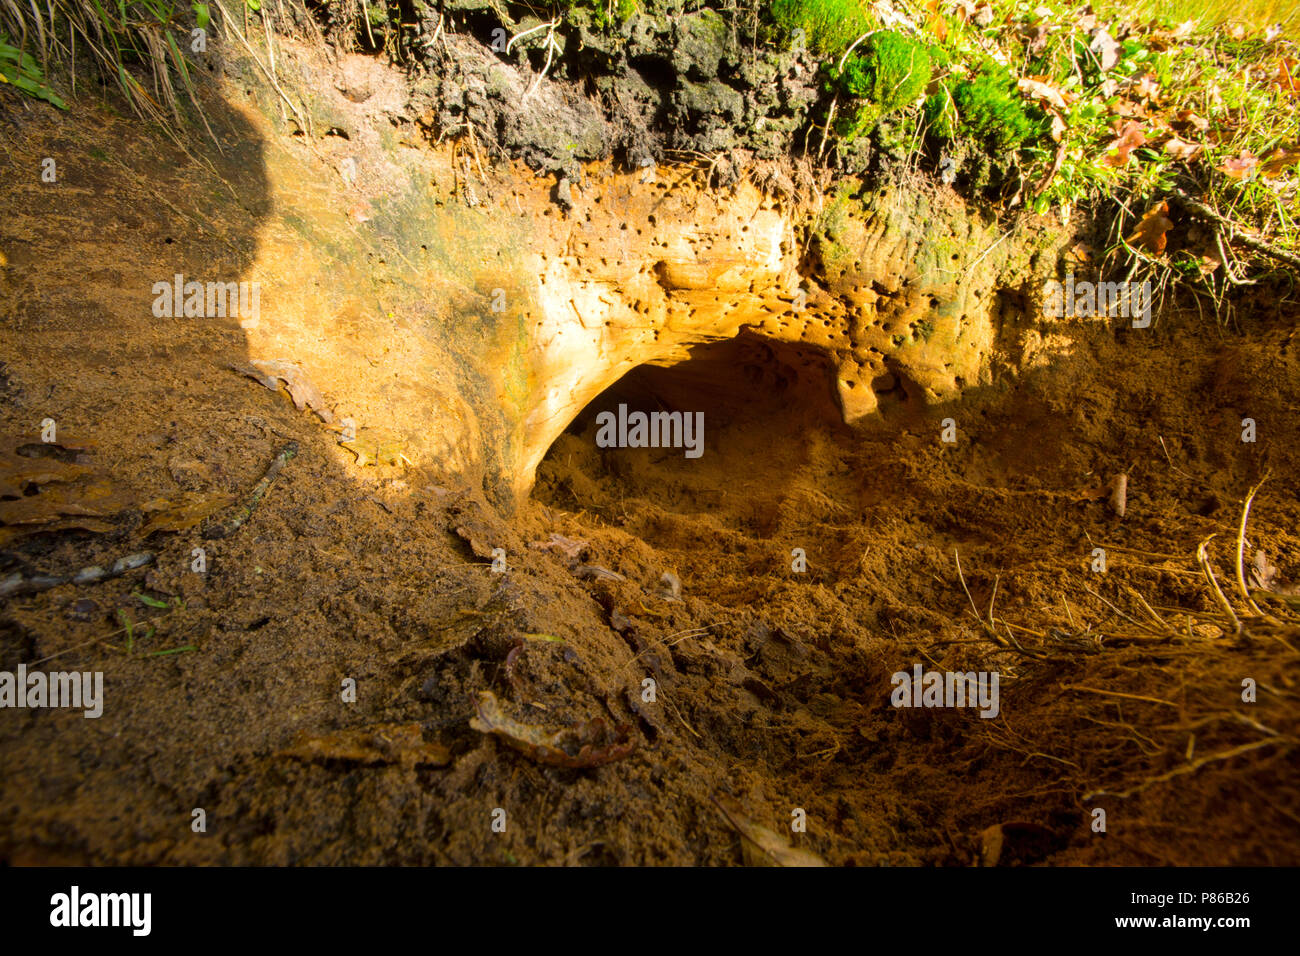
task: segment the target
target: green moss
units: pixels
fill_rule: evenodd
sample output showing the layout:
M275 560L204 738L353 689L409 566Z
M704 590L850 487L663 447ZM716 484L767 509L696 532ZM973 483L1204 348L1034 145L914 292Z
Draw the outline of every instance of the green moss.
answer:
M871 28L866 15L866 5L860 0L774 0L770 7L770 15L780 34L787 39L793 39L801 30L807 46L815 52L823 55L840 54L855 40Z
M958 129L958 117L952 95L947 86L941 83L938 90L928 96L924 105L925 118L928 129L935 136L941 139L950 140L956 137Z
M835 63L824 68L827 90L848 101L847 109L836 121L837 132L849 140L873 130L882 118L912 103L924 92L932 76L932 56L928 46L893 32L877 32L862 43L846 61L842 70Z
M570 11L583 8L591 12L592 23L597 27L603 29L623 24L640 10L640 0L616 0L611 7L607 0L562 0L564 7Z
M1018 149L1042 133L1042 118L1027 109L1017 89L1015 80L1005 68L990 60L981 65L979 72L949 88L946 83L926 100L926 113L931 131L937 136L947 139L954 138L958 132L980 143L995 154Z

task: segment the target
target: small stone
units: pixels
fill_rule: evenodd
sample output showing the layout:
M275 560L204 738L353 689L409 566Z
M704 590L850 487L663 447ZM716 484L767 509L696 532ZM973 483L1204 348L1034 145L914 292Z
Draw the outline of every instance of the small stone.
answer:
M100 613L100 608L94 600L87 598L83 598L74 602L68 607L67 616L74 621L89 623L97 619Z

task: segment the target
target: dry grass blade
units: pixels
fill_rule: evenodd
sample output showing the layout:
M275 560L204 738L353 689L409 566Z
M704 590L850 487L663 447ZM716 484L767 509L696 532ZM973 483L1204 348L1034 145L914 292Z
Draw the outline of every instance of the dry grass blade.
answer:
M996 578L990 602L989 618L987 622L980 614L974 602L965 580L958 550L954 549L955 560L960 582L975 617L985 634L998 645L1032 658L1045 659L1045 655L1025 649L1013 636L1008 625L1005 640L996 628L996 621L991 617L1000 576Z
M1241 622L1219 585L1210 565L1207 545L1218 535L1211 535L1199 543L1197 550L1197 560L1209 583L1219 605L1232 626L1233 633L1240 634L1242 627Z
M1252 598L1246 585L1244 570L1244 552L1245 534L1251 506L1256 495L1269 476L1266 474L1249 492L1244 503L1237 534L1236 565L1236 580L1239 591L1247 606L1259 617L1268 616L1260 608Z
M1161 637L1167 636L1167 629L1157 630L1139 620L1135 619L1086 585L1084 585L1084 590L1089 594L1104 604L1117 615L1146 633Z
M270 69L264 64L254 51L242 32L237 27L234 20L221 0L215 0L216 6L222 12L223 24L226 30L233 33L268 80L275 91L288 106L293 113L300 130L305 135L310 139L313 135L308 121L298 107L288 96L277 81Z
M1134 598L1161 629L1168 633L1172 634L1177 633L1168 624L1135 589L1129 586L1125 585L1125 590Z

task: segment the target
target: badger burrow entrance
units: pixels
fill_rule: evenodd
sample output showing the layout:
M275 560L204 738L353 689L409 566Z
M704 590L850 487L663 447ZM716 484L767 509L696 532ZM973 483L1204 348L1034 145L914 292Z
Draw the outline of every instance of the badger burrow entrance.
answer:
M1238 670L1259 666L1276 678L1283 661L1274 653L1227 646L1195 556L1197 541L1223 531L1264 464L1233 428L1246 407L1264 419L1280 412L1288 375L1256 380L1238 371L1280 352L1276 333L1227 348L1206 333L1175 336L1133 362L1134 343L1101 328L1073 329L1049 362L1025 360L988 386L935 406L902 369L869 382L881 405L873 421L843 424L834 369L821 351L750 335L694 348L685 363L637 367L590 403L555 442L539 468L535 492L543 527L582 541L580 584L595 597L611 638L625 644L633 682L656 678L663 708L641 708L657 725L656 745L726 769L728 785L815 810L842 845L841 861L962 863L988 859L980 833L1004 820L1033 820L1032 826L1003 828L1002 862L1194 861L1190 853L1149 841L1149 833L1190 811L1225 828L1209 854L1230 859L1239 840L1268 855L1261 833L1286 830L1284 815L1254 802L1257 826L1223 811L1218 792L1251 803L1246 763L1218 762L1182 779L1175 796L1108 804L1110 841L1098 841L1080 793L1139 788L1167 767L1149 751L1131 749L1128 727L1157 742L1161 753L1182 753L1189 740L1155 704L1143 709L1060 689L1070 683L1159 701L1198 687L1188 706L1204 720L1237 706ZM690 460L680 448L600 448L598 416L623 406L630 412L703 412L704 455ZM997 716L959 708L896 708L891 704L892 674L928 672L1000 674ZM1296 548L1294 495L1280 487L1251 518L1251 542L1284 559ZM1095 489L1128 470L1128 515L1119 519ZM1182 631L1158 639L1113 610L1142 621L1146 604ZM1292 775L1271 755L1255 766L1275 787L1294 794ZM1249 734L1216 726L1206 753L1249 744ZM1091 573L1087 558L1104 543L1110 564L1105 575ZM1273 443L1268 453L1275 468L1295 458L1288 445ZM1274 701L1271 719L1293 724L1295 706ZM1228 550L1214 553L1219 581L1231 580ZM940 440L946 416L958 424L955 444ZM1197 385L1216 374L1217 390Z

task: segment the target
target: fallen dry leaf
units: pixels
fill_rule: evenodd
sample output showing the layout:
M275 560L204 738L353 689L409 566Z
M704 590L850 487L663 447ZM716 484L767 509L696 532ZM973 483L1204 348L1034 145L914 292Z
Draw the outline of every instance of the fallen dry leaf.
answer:
M13 499L0 500L0 522L7 525L44 523L64 517L90 517L105 518L113 516L130 506L130 499L122 489L106 479L72 485L53 485L42 490L39 494Z
M1284 173L1287 167L1300 163L1300 149L1276 147L1258 167L1261 175L1270 179L1279 177Z
M1199 144L1190 143L1175 136L1169 139L1164 145L1163 152L1175 160L1192 161L1198 157L1203 151L1204 147Z
M85 464L90 462L90 455L95 450L93 444L88 442L72 443L65 439L61 442L35 442L24 444L15 449L15 454L21 457L34 458L51 458L74 464Z
M472 529L463 525L459 525L454 528L455 533L469 544L472 551L477 558L494 558L494 549L485 542L477 529Z
M0 451L0 497L21 498L32 485L43 485L54 482L68 482L76 480L90 473L88 468L54 458L24 456Z
M445 766L450 763L451 755L448 748L438 743L425 743L419 723L403 724L382 724L318 735L304 731L300 733L291 746L280 751L277 755L312 762L340 761L371 766L393 764L410 767L423 766Z
M1262 549L1258 549L1255 553L1249 572L1249 582L1252 587L1265 590L1272 590L1278 570L1269 560L1266 554Z
M1046 48L1048 39L1051 33L1051 28L1045 24L1037 24L1030 33L1024 34L1028 52L1032 55L1040 55Z
M357 430L351 440L338 440L339 445L353 454L358 467L383 465L387 466L412 465L411 459L406 453L408 443L404 436L388 430L365 427Z
M630 739L630 728L623 726L611 728L600 717L554 732L516 721L505 714L492 691L482 691L477 698L476 716L470 719L470 728L495 736L532 759L544 764L579 769L603 765L626 757L634 751L636 745Z
M1296 65L1300 63L1294 56L1278 56L1278 74L1272 81L1294 97L1300 90L1300 82L1296 78Z
M1144 73L1133 82L1132 87L1134 93L1144 100L1157 101L1159 97L1159 84L1154 76L1149 73Z
M588 542L582 539L569 538L560 534L552 532L548 540L529 542L529 547L538 550L556 550L568 558L575 561L579 559L584 549L588 546Z
M1082 241L1075 244L1071 249L1068 254L1071 261L1080 265L1092 262L1095 256L1095 251L1093 247Z
M5 546L18 539L39 533L74 531L102 534L118 531L117 526L109 522L91 517L72 517L53 520L42 524L0 525L0 546Z
M1040 100L1058 109L1063 111L1068 109L1068 103L1063 92L1041 78L1028 77L1017 80L1017 86L1021 93L1026 95L1032 99Z
M940 42L947 39L947 24L940 13L940 0L929 0L924 7L930 15L927 21L927 29L934 34Z
M1103 72L1109 71L1118 63L1120 51L1120 45L1105 27L1099 27L1093 31L1089 50L1097 56L1100 67Z
M1102 162L1110 166L1121 168L1128 164L1132 150L1146 144L1146 138L1140 124L1135 121L1128 121L1120 132L1116 139L1107 146Z
M1061 143L1063 135L1067 128L1067 123L1057 111L1053 110L1050 113L1050 135L1054 142Z
M1010 821L986 827L980 834L980 864L985 867L994 867L1002 863L1026 862L1041 858L1055 844L1056 838L1050 829L1039 824L1026 821Z
M980 847L981 865L985 867L996 867L1001 857L1004 843L1004 836L1001 824L994 824L981 831L980 838L981 845Z
M1253 174L1259 159L1244 149L1238 157L1226 160L1224 164L1217 168L1230 178L1243 181L1250 179Z
M334 419L326 404L322 394L299 366L286 362L274 360L251 360L247 365L239 364L231 366L238 372L252 378L273 391L278 391L282 382L299 412L310 408L324 423L329 423Z
M1128 97L1123 97L1115 101L1111 106L1113 113L1124 119L1148 119L1148 112L1146 106L1142 101Z
M1167 233L1174 223L1168 217L1169 210L1167 202L1160 202L1149 210L1126 241L1133 245L1145 248L1157 255L1163 254L1166 247Z
M817 855L809 851L793 847L784 837L752 821L735 798L719 793L711 797L724 817L742 836L742 849L747 865L756 866L804 867L824 867L828 864Z
M177 499L155 499L143 505L141 509L144 513L152 515L141 528L140 533L145 536L159 531L168 532L185 531L197 526L213 515L234 503L235 497L223 494L211 495L188 493Z
M1123 473L1116 475L1110 484L1108 499L1108 504L1113 513L1121 519L1125 517L1127 504L1128 475Z

